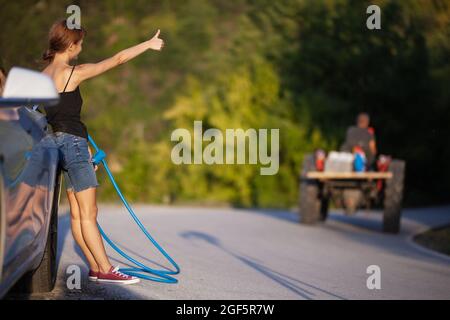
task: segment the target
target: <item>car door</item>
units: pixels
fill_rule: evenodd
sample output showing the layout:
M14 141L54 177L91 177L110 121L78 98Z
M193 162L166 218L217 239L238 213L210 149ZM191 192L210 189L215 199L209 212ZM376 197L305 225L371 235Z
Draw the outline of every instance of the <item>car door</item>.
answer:
M46 134L45 129L40 122L41 118L30 109L23 107L9 111L9 119L0 121L0 152L3 156L2 168L6 190L6 219L5 223L6 229L4 265L4 277L8 277L9 272L16 272L22 268L29 268L27 261L43 252L50 214L58 161L58 151L51 136Z

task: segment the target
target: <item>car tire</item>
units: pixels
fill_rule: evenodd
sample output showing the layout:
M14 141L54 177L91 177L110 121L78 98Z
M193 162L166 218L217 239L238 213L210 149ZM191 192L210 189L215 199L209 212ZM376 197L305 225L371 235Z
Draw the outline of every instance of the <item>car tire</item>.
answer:
M315 224L321 220L321 203L319 185L316 180L308 179L306 177L306 173L311 171L315 171L314 156L310 154L306 155L303 163L302 174L300 178L300 186L299 190L300 194L299 200L300 216L300 223L310 225Z
M392 172L393 176L391 179L386 180L385 184L384 193L384 205L383 228L383 232L388 233L397 233L400 231L401 213L403 197L404 183L405 166L405 162L400 160L393 160L389 167L389 171Z
M58 170L55 186L53 199L48 233L43 257L39 265L36 269L25 274L13 290L22 293L40 293L52 291L56 283L57 269L57 239L58 217L58 212L61 190L61 171Z

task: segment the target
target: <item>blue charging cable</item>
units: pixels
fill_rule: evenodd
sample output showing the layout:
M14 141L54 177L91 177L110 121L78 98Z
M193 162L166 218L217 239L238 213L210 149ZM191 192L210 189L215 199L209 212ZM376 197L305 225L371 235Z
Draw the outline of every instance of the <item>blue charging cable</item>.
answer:
M131 257L118 247L106 234L99 224L98 227L102 236L109 245L124 258L135 265L137 267L121 268L120 271L131 276L135 276L142 279L165 283L176 283L179 281L171 275L180 274L180 269L177 264L150 234L138 218L129 204L123 195L114 178L109 168L105 159L107 154L102 150L100 150L90 135L88 136L88 140L94 148L95 154L92 159L92 162L96 165L102 163L117 193L133 219L148 239L171 264L175 269L175 271L169 270L157 270L149 267Z

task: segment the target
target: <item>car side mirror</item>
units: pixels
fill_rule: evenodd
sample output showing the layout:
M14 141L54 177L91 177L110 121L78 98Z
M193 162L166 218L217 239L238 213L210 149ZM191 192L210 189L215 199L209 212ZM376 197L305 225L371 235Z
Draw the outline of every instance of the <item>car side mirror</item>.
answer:
M59 101L59 95L52 79L48 76L40 72L35 71L19 67L13 67L7 77L3 95L0 99L0 108L5 107L30 106L38 104L49 106L57 104Z

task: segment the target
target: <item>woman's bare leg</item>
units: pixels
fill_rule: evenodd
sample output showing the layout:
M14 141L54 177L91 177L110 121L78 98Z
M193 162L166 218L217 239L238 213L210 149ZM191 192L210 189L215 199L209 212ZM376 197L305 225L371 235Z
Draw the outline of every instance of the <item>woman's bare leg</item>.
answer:
M67 195L69 202L70 206L71 218L71 224L72 234L77 244L78 244L87 260L92 271L96 272L100 271L98 265L93 255L86 244L82 234L81 225L81 215L79 206L77 200L73 191L67 190Z
M108 273L111 267L111 264L106 254L106 251L97 224L97 217L98 209L96 203L96 187L79 192L75 192L75 196L80 209L81 227L82 236L89 250L92 254L99 268L102 273Z

